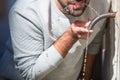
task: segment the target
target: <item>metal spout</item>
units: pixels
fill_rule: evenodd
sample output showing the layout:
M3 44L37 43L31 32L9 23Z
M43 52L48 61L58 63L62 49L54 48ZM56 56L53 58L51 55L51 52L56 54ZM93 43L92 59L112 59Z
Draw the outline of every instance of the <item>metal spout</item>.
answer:
M88 29L93 29L94 25L99 21L104 18L115 18L116 12L110 12L108 13L102 14L94 18L91 22L88 27Z

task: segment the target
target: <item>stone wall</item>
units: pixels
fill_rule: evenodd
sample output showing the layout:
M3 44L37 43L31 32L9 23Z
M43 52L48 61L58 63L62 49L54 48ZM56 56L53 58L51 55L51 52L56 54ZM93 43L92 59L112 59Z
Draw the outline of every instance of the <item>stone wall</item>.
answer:
M113 68L113 74L112 76L111 74L112 78L111 80L120 80L120 0L112 0L112 9L111 7L112 11L117 11L117 14L116 15L114 24L115 28L115 34L114 35L115 39L114 43L115 47L115 50L111 51L114 52L115 55L113 57L113 62L112 60ZM111 26L112 28L112 25ZM111 42L111 44L112 44L112 43ZM112 46L111 47L112 49Z
M120 0L111 0L112 2L111 11L116 12L117 12L116 15L117 16L113 19L109 19L108 22L106 30L105 39L105 49L106 49L104 54L102 55L104 55L103 59L104 59L103 63L102 74L102 80L120 80Z

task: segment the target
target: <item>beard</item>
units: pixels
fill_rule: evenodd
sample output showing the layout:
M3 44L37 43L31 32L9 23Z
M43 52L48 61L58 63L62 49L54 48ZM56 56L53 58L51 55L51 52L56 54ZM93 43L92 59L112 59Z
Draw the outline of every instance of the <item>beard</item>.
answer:
M71 15L75 17L81 16L84 12L86 7L85 7L82 9L72 9L66 6L66 7L69 9L65 11L67 11L69 15ZM64 8L64 10L65 10L65 9Z
M73 17L81 16L84 12L87 6L85 5L88 4L84 2L83 1L84 5L82 8L74 9L69 6L71 3L78 2L75 0L68 0L68 2L63 2L62 0L58 0L63 9L70 15L75 16Z

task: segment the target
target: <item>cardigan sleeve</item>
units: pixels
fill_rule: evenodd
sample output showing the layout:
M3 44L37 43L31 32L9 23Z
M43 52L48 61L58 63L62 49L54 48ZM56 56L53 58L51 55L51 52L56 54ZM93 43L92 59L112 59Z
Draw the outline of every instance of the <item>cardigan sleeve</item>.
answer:
M33 13L27 13L30 15L29 17L25 15L23 11L12 9L9 16L10 25L10 29L12 41L13 48L14 52L14 55L15 65L18 70L22 76L25 80L33 80L38 78L38 76L40 80L41 79L46 76L49 72L55 69L61 62L63 58L62 57L58 52L54 46L52 45L47 49L45 50L43 49L44 45L44 39L42 31L38 26L40 26L37 23L37 18L34 13L34 10ZM43 25L42 27L44 27Z

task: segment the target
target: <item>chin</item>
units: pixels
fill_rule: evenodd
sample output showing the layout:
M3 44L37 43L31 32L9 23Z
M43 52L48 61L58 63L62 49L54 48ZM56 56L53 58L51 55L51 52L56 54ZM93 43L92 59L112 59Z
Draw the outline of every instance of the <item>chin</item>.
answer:
M84 11L81 11L77 12L71 13L72 16L77 17L78 17L82 15Z

